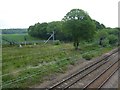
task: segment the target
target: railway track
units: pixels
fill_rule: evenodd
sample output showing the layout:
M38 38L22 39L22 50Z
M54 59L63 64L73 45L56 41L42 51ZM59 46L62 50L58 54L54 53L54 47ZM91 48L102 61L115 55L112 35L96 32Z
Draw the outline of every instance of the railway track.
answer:
M94 71L98 68L99 68L103 65L104 65L110 61L108 60L115 57L115 55L113 57L113 54L115 54L118 52L117 50L112 53L99 60L88 66L84 68L76 73L75 73L72 75L66 78L52 86L46 89L49 90L56 90L58 88L62 88L64 90L69 88L76 83L87 76L88 75ZM86 89L88 86L85 86Z
M100 89L110 78L113 74L114 76L114 74L120 67L119 65L118 67L118 63L120 63L120 60L118 60L115 62L106 69L99 75L89 83L84 87L84 90L88 88L96 88Z

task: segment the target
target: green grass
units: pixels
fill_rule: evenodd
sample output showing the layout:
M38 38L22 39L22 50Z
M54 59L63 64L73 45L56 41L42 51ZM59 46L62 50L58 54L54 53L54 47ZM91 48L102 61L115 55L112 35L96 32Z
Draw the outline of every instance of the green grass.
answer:
M30 35L26 34L2 34L2 36L6 37L6 38L20 42L26 41L24 39L24 37L26 37L27 41L40 40L37 38L31 37ZM4 42L4 41L3 40L3 42Z
M58 45L45 44L47 45L28 45L21 48L15 46L13 47L3 47L2 53L3 57L2 66L2 74L4 75L3 78L3 86L7 81L11 80L18 79L18 77L22 78L22 79L27 76L34 75L31 77L26 79L19 82L14 83L6 86L4 87L28 87L35 84L40 83L44 80L44 78L50 75L58 73L63 73L66 69L67 71L67 66L71 64L73 66L76 61L81 59L83 54L88 53L93 53L95 58L96 57L97 57L104 53L105 53L113 49L115 47L108 47L102 48L94 44L80 44L80 50L76 51L75 51L73 46L71 43L67 44L63 44L65 43ZM8 74L9 75L5 75L6 74ZM9 74L7 73L11 73Z

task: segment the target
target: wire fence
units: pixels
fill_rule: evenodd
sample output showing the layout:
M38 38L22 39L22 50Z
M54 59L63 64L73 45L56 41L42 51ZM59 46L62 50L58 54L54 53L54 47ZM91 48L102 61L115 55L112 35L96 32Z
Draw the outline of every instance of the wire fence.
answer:
M30 45L39 44L43 43L41 44L46 43L46 41L47 40L39 40L25 41L17 41L13 39L10 39L4 36L2 36L2 40L4 40L2 41L2 45L6 44L17 45L27 45L25 44ZM47 41L49 43L53 43L53 40L48 40L50 41ZM58 41L59 40L54 40L54 42ZM3 42L4 41L5 41L7 42Z

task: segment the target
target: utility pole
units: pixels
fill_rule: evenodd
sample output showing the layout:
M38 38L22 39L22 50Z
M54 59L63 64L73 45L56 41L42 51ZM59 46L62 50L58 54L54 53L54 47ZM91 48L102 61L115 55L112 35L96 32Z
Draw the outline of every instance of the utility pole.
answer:
M53 32L53 44L54 42L54 30Z
M24 35L25 45L26 47L26 41L27 39Z
M55 32L53 30L53 32L50 37L49 37L47 41L45 41L45 43L43 44L46 44L52 37L53 41L53 44L55 39L54 36Z

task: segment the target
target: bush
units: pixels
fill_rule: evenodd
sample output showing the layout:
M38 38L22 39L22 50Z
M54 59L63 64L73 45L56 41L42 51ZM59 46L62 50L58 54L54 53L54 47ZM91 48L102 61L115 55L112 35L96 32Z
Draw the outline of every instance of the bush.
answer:
M118 39L118 37L114 35L110 35L108 38L109 40L109 44L114 45L117 43Z
M60 45L60 41L58 40L57 39L54 43L54 45Z
M109 45L109 40L107 38L102 41L102 46L105 47Z
M88 53L86 53L81 56L87 60L91 60L94 56L95 55Z

